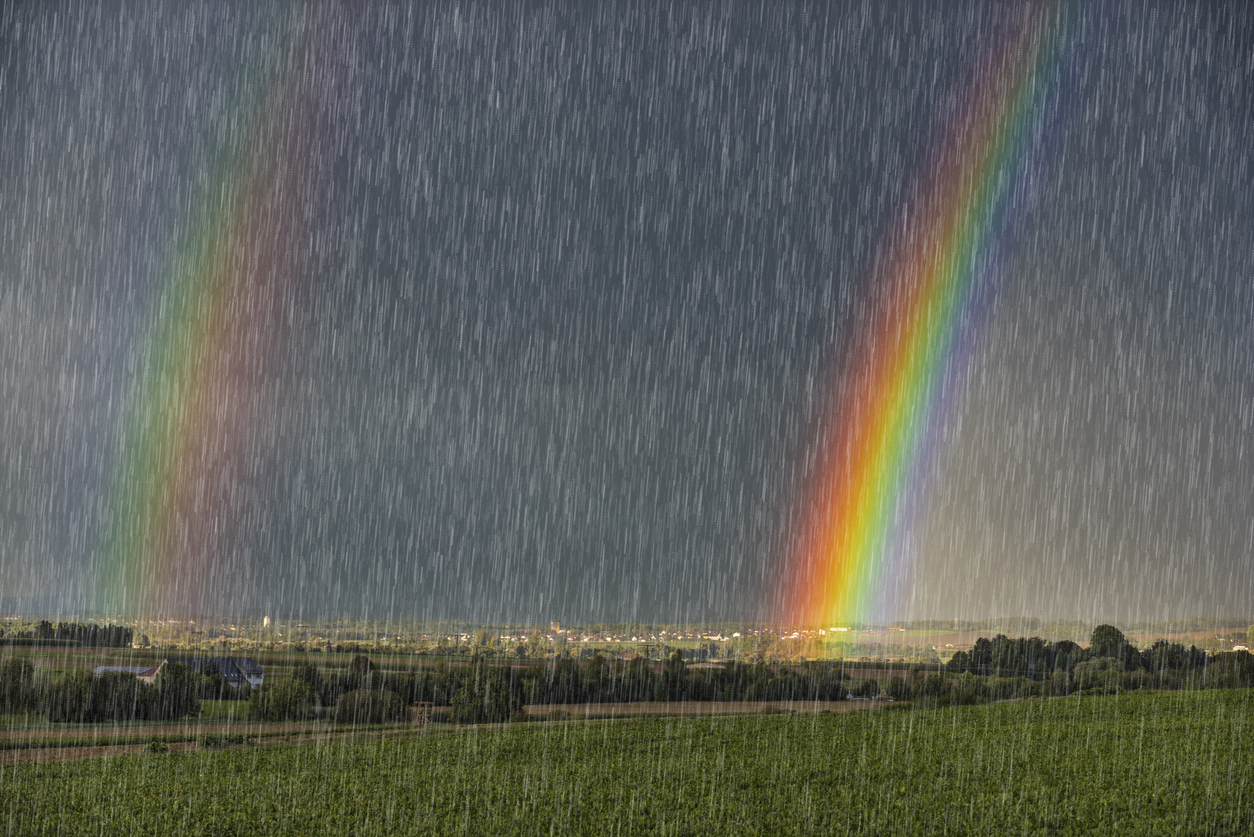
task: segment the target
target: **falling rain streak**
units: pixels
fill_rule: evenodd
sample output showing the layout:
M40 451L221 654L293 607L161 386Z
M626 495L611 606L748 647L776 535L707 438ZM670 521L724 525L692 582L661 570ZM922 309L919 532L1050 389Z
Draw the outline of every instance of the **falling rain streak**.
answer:
M882 303L884 243L911 230L913 200L981 72L998 74L997 49L1027 5L875 3L599 7L594 4L371 6L324 4L217 7L7 5L0 14L0 611L89 616L185 614L444 619L485 622L788 620L796 562L850 348ZM1247 614L1254 599L1254 458L1250 454L1254 319L1254 40L1242 7L1079 3L1029 7L1068 16L1066 53L1038 156L1005 187L1015 242L999 251L977 338L945 370L957 384L929 431L935 448L897 561L882 579L877 619L975 619L1003 615L1134 621Z

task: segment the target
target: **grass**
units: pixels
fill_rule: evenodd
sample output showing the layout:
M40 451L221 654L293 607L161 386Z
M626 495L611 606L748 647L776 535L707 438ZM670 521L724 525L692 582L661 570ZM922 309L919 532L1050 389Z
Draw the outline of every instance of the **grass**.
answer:
M1006 834L1247 834L1254 830L1254 705L1248 690L1046 700L922 711L506 725L470 728L443 735L396 735L371 743L334 742L20 765L0 764L0 834L410 834Z
M202 700L200 701L201 709L199 720L203 722L242 722L250 719L251 705L249 701L222 700Z

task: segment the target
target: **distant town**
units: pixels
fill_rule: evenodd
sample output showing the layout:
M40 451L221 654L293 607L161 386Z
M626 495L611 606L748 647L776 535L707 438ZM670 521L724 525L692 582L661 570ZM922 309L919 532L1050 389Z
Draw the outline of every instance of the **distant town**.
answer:
M128 630L128 644L136 649L244 654L266 652L351 653L534 660L553 658L589 659L598 653L615 658L665 660L676 650L686 661L797 662L832 660L938 664L947 662L955 653L970 650L979 637L996 634L1043 637L1052 641L1086 642L1094 626L1083 622L1051 622L1019 617L996 620L935 620L873 624L854 624L805 629L754 623L717 623L702 625L671 625L648 623L617 623L521 625L488 625L458 622L379 621L362 619L310 620L265 617L241 619L171 618L132 620L116 617L105 622ZM1157 639L1185 640L1208 653L1247 649L1249 619L1198 619L1118 625L1132 643L1147 646ZM72 639L57 636L54 626L66 619L38 614L13 614L0 617L0 641L61 644Z

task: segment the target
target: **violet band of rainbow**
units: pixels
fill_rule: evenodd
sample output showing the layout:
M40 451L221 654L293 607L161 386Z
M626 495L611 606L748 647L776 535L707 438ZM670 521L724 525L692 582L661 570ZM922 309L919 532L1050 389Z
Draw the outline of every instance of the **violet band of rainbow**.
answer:
M238 450L255 418L255 393L273 346L275 311L288 292L293 237L304 224L298 198L307 187L305 161L311 142L309 59L320 16L317 10L292 31L268 34L270 45L251 66L240 67L239 99L229 110L218 157L198 203L178 229L185 231L165 272L156 278L136 339L141 341L139 368L128 393L101 542L101 585L106 612L135 617L193 608L211 594L213 567L237 523L232 510L243 467Z
M791 545L787 622L812 628L864 622L875 612L887 610L885 577L908 556L911 525L925 503L942 425L955 400L965 362L972 350L1000 267L999 249L1005 247L1006 214L1014 187L1035 162L1050 97L1068 46L1074 13L1067 5L1030 5L979 68L976 80L934 153L927 172L908 201L904 224L893 229L873 279L876 296L851 343L838 395L824 426L823 452L806 500L799 536Z

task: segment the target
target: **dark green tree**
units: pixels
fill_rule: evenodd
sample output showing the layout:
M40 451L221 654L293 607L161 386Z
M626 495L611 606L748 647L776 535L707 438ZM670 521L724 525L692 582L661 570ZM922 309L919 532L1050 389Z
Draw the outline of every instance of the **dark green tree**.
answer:
M151 715L151 690L139 681L133 674L121 672L105 672L99 675L80 671L57 678L43 697L43 706L48 719L55 722L68 722L85 723L107 721L127 721L145 718Z
M0 662L0 713L17 713L33 707L35 702L34 675L34 667L27 659L11 658Z
M1075 642L1068 640L1061 640L1049 646L1048 651L1052 669L1063 669L1070 672L1075 665L1087 657L1087 652Z
M272 683L266 683L252 692L250 699L251 712L255 719L269 721L292 720L303 720L312 717L314 713L314 694L307 681L291 679Z
M866 679L857 686L854 692L855 696L866 698L874 698L879 694L880 688L879 680L873 679Z
M336 723L347 724L377 724L399 720L404 717L404 705L399 696L390 690L377 690L361 689L346 693L340 697L335 706L334 719Z
M216 662L210 661L201 667L200 676L199 695L200 699L217 700L224 699L226 691L229 687Z
M666 700L675 701L681 701L685 699L686 673L686 666L680 651L675 649L668 657L663 671L660 687L661 697Z
M911 694L911 688L908 682L902 676L895 676L888 679L883 690L887 696L895 700L906 700L910 698Z
M1215 688L1248 688L1254 684L1254 656L1244 651L1230 651L1216 654L1207 670L1208 685Z
M636 657L627 663L618 673L616 679L616 700L629 702L642 701L649 701L653 699L657 679L652 669L643 657Z
M576 703L583 700L583 680L579 666L575 661L569 658L558 659L549 671L546 703ZM477 666L482 662L476 661Z
M375 668L374 664L364 655L357 655L353 657L348 666L346 674L347 681L351 684L352 689L358 688L365 684L371 673Z
M1112 625L1099 625L1092 632L1089 649L1091 656L1095 658L1110 657L1122 658L1127 641L1123 633Z
M970 653L961 650L954 653L946 665L946 670L952 673L963 673L971 670L972 663Z
M586 698L590 701L595 702L607 700L609 696L610 680L610 667L602 654L598 652L591 658L584 677Z
M55 722L84 722L95 720L90 717L91 695L91 673L80 672L63 675L54 680L44 696L44 708L49 720Z
M185 663L167 663L161 667L157 674L155 685L154 713L156 718L165 719L176 719L200 712L199 701L197 697L199 676Z
M949 690L949 681L938 673L934 673L928 675L919 682L915 689L916 696L931 698L939 698L945 695Z
M323 680L317 665L307 661L301 661L294 666L292 676L293 681L306 683L312 693L316 696L321 697L323 689Z
M471 676L462 682L452 700L453 720L459 723L490 723L511 720L521 709L523 704L521 684L512 676L507 678L505 670L500 667L493 667L481 662L472 667Z

